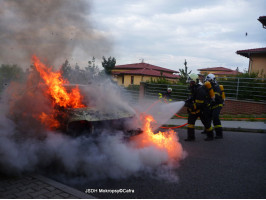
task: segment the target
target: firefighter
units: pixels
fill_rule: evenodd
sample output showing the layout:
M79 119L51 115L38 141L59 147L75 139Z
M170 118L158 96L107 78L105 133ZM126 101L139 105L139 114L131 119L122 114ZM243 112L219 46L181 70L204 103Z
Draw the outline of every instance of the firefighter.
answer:
M212 87L214 91L215 96L215 100L211 103L211 115L214 127L216 134L215 139L222 139L223 137L223 131L221 123L219 116L222 108L223 107L225 98L223 86L218 84L216 80L216 78L214 74L208 74L205 80L205 82L210 82Z
M159 93L159 99L163 99L162 98L167 102L167 101L171 102L172 100L171 94L172 92L172 88L167 88L167 91L165 92Z
M189 87L190 94L188 99L185 101L185 105L188 109L188 124L187 129L188 127L187 137L184 141L194 141L195 139L195 122L199 116L204 126L207 133L207 138L204 140L207 141L213 140L213 133L211 125L211 119L210 100L211 102L210 93L210 89L205 85L203 85L199 84L199 78L197 74L191 74L188 79Z

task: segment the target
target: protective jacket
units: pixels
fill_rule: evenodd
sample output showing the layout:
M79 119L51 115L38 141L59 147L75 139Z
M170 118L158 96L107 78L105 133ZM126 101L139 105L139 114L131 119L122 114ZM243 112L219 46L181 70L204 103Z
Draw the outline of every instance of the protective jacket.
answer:
M212 85L215 95L215 100L213 104L211 106L211 111L213 123L216 134L216 138L223 138L223 131L219 115L220 115L221 110L224 104L225 97L224 90L223 86L220 85L220 87L217 83L213 83Z
M159 93L159 99L163 99L162 98L170 102L172 101L172 97L170 92L166 91L167 92L163 92Z
M189 113L188 120L188 136L187 141L195 140L195 122L199 116L204 126L207 133L208 140L213 138L213 134L211 124L211 113L210 104L211 100L214 96L214 94L213 89L212 89L210 84L208 85L203 85L197 84L189 87L190 93L189 98L185 101L185 105L188 109L188 115ZM209 92L211 91L212 93Z
M185 107L187 107L187 109L188 113L192 114L196 114L200 112L199 108L196 107L195 99L196 99L198 87L199 88L202 86L199 84L195 84L197 85L190 86L188 87L189 93L188 98L185 102Z
M223 91L222 91L220 86L218 85L220 84L215 83L211 85L213 86L212 87L214 91L215 97L214 103L211 105L211 109L217 108L218 107L222 107L224 103L223 95Z
M193 112L197 112L196 113L203 109L208 108L210 107L211 97L209 93L210 89L208 88L204 85L197 84L192 87L189 87L190 92L189 97L185 102L185 106L188 107L188 111L193 113L194 114Z

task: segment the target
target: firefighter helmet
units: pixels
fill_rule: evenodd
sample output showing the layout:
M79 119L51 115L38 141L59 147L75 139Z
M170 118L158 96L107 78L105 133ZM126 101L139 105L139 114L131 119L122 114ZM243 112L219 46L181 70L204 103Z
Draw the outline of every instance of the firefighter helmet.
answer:
M213 74L208 74L205 79L205 82L208 81L212 83L215 83L216 81L215 75Z
M190 74L187 80L188 83L192 81L196 82L196 84L199 80L199 76L196 74Z

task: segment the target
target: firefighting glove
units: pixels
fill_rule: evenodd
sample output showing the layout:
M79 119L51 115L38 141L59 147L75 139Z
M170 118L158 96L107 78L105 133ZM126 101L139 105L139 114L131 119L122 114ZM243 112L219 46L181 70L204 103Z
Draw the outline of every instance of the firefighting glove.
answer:
M191 103L191 101L189 99L185 101L185 105L183 106L187 107L190 107Z
M212 107L216 105L215 100L212 99L210 103L211 108Z

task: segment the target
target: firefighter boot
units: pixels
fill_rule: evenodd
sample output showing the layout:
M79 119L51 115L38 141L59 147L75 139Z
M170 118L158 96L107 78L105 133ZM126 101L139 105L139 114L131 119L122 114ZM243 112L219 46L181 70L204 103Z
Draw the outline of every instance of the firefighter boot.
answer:
M187 140L186 138L185 141L195 141L195 129L193 128L188 128L187 130L189 131L187 132L188 134Z
M215 130L216 134L215 139L223 139L223 134L222 127L218 127L220 128L215 128Z
M211 131L207 131L207 138L203 139L206 141L212 141L214 139L214 135L212 129Z

